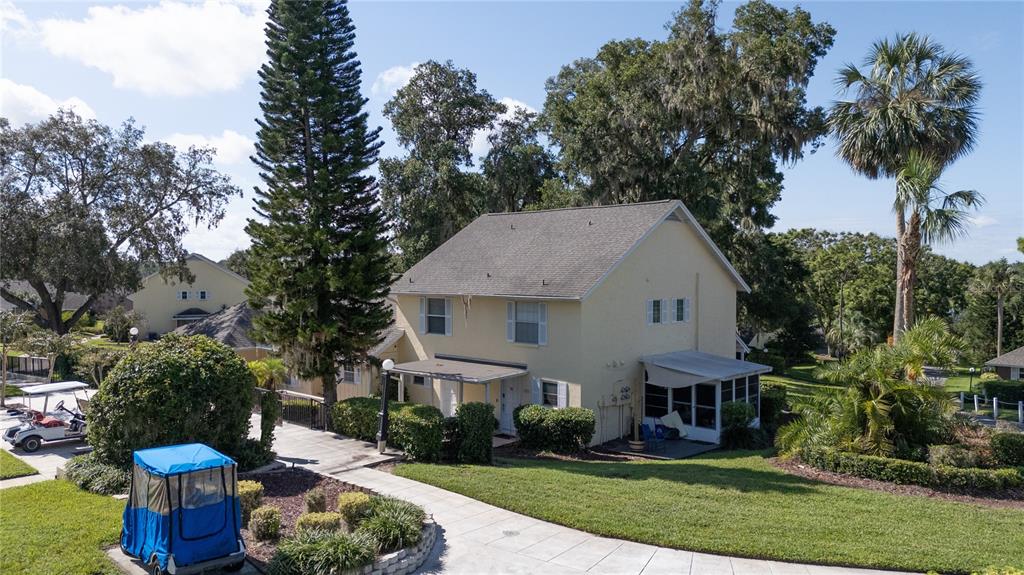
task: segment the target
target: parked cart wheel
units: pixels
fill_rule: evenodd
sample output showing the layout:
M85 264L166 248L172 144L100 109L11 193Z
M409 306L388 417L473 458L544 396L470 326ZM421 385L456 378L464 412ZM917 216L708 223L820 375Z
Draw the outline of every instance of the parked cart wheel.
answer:
M21 441L21 446L24 451L30 453L37 451L41 445L41 438L38 436L30 436Z

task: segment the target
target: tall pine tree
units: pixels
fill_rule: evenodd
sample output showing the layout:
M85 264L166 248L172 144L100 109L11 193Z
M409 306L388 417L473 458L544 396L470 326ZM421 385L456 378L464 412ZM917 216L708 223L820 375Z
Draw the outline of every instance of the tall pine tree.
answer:
M252 238L249 297L252 307L263 312L256 320L256 328L265 340L277 345L301 377L322 379L326 404L335 403L338 364L361 362L393 318L385 300L391 282L385 238L386 222L378 206L377 183L367 172L377 159L379 129L369 130L360 87L360 65L353 50L355 32L345 0L321 1L273 0L266 29L268 60L260 70L262 97L255 161L264 184L256 189L256 211L260 218L249 220L246 230Z

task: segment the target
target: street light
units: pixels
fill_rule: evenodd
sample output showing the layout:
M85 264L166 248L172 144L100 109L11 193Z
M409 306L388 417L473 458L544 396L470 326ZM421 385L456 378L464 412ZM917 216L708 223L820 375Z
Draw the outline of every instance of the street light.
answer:
M139 329L136 327L131 327L129 331L130 337L130 342L133 346L134 345L137 339L137 337L139 333Z
M381 379L381 405L379 414L379 426L377 436L378 449L381 454L385 452L388 433L388 418L389 418L387 401L388 389L389 373L394 367L394 361L390 359L386 359L382 362Z
M973 390L973 378L975 371L975 367L970 367L969 370L970 377L969 378L969 390L972 394Z

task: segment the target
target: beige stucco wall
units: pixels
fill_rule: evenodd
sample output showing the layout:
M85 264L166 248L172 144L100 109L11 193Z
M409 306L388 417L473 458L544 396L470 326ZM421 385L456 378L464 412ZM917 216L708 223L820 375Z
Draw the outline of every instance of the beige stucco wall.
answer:
M193 307L212 313L245 300L246 296L244 292L248 282L242 278L202 259L191 257L186 261L196 280L190 284L185 284L173 279L165 280L158 273L143 280L142 288L130 296L135 311L143 316L143 320L140 328L140 337L145 338L151 333L163 334L176 328L176 323L172 316ZM182 290L193 292L188 300L177 299L177 293ZM208 300L198 300L198 293L201 289L208 292Z

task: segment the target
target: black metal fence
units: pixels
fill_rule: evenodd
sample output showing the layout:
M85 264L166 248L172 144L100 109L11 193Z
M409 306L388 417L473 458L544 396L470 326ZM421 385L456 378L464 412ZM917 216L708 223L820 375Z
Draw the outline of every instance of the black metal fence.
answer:
M322 397L284 390L274 392L263 388L256 388L253 407L253 412L260 413L262 396L267 393L277 393L281 401L282 411L282 419L287 422L315 429L333 431L333 423L327 408Z
M8 356L8 371L14 374L39 377L46 377L49 372L49 359L41 357L19 356Z

